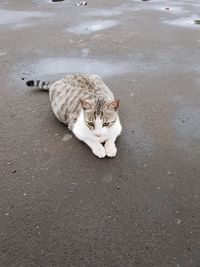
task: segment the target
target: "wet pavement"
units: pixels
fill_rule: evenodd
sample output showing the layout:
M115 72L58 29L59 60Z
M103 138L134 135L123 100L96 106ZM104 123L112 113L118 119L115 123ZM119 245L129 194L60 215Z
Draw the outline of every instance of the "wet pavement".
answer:
M148 1L132 0L89 1L87 6L75 6L76 1L65 1L53 3L49 0L15 1L8 0L0 2L0 61L1 92L0 97L1 120L0 157L1 163L0 200L0 266L59 266L124 267L143 266L164 267L168 266L183 267L200 267L200 84L200 25L194 22L200 19L200 1L179 0L171 1L152 0ZM52 113L47 93L27 88L21 78L53 80L69 72L87 72L99 74L121 101L120 115L124 130L117 143L118 153L115 159L99 159L93 156L90 150L82 143L75 139L65 126L58 122Z

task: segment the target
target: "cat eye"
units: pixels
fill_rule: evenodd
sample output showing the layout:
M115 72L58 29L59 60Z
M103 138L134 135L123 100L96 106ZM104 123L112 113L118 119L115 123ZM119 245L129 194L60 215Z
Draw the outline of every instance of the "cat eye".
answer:
M88 125L92 127L94 127L94 123L90 122L87 122Z
M104 124L103 122L103 127L109 126L110 123L106 122Z

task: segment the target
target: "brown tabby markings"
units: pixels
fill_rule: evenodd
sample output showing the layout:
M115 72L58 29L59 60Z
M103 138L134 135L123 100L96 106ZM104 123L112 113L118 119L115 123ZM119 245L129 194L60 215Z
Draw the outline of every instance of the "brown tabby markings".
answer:
M49 94L52 107L54 113L59 120L64 123L69 125L69 127L71 130L78 117L82 108L81 105L80 99L85 99L95 101L96 105L95 116L93 117L99 116L103 117L103 110L107 102L114 100L114 96L108 87L104 83L100 77L96 75L84 74L69 74L62 79L57 81L50 87Z

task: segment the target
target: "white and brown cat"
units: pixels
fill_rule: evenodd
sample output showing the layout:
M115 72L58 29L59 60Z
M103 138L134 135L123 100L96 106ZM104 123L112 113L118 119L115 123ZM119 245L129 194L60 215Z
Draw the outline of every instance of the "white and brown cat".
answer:
M90 74L68 74L62 79L52 82L45 82L30 80L25 83L28 85L49 91L49 95L53 111L55 115L62 123L67 124L69 129L73 132L76 137L87 144L90 147L94 154L100 158L104 158L105 156L112 157L116 157L117 149L115 144L116 138L120 135L122 128L118 114L119 100L115 100L112 92L105 84L99 76Z

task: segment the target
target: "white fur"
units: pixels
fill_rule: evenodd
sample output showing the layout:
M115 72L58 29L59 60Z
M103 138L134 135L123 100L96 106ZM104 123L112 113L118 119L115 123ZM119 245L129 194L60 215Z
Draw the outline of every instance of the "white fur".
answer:
M108 157L113 157L116 155L117 149L115 145L115 141L116 139L120 134L122 129L118 115L116 122L110 127L103 127L102 124L102 120L99 119L101 118L97 118L95 122L95 130L91 131L85 123L84 117L83 110L82 110L72 130L75 136L79 139L87 144L92 150L94 154L100 158L104 158L107 154ZM105 142L105 147L101 144Z

